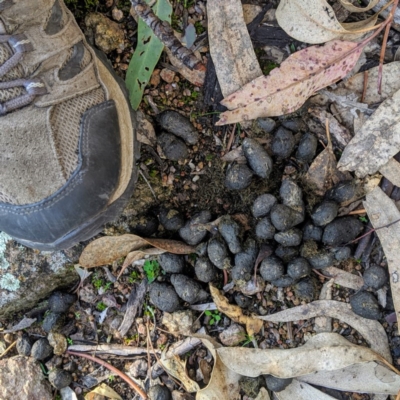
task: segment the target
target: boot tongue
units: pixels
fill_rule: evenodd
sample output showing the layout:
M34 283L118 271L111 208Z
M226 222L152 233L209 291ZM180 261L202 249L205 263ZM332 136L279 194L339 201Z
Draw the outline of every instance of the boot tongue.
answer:
M14 87L10 89L0 89L0 104L10 100L22 95L26 93L26 90L22 87ZM24 70L21 65L18 65L13 68L6 74L4 76L0 76L0 82L10 81L18 79L25 77ZM0 43L0 65L7 61L13 54L13 53L10 47L7 43ZM0 34L6 34L6 31L4 25L0 19Z

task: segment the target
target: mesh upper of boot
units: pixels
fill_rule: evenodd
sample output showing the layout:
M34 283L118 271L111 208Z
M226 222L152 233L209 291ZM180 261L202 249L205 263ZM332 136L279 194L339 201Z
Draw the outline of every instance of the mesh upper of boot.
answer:
M90 108L106 100L106 95L102 87L101 87L90 92L62 102L51 107L49 111L49 128L48 134L52 139L56 153L56 157L60 165L65 182L66 183L72 174L77 168L79 159L79 148L80 125L83 113ZM29 198L26 194L21 196L14 190L13 194L7 189L7 185L0 181L0 202L18 205L29 204L44 200L36 196ZM4 76L0 78L0 81L8 81L23 78L29 78L29 75L35 71L36 66L29 71L25 71L21 65L17 65ZM0 102L1 104L26 93L24 87L16 87L11 89L0 90ZM13 54L8 44L0 44L0 65L9 59ZM80 65L81 72L93 61L91 53L88 49L86 44L84 44L85 50ZM44 21L38 21L46 31L47 25L52 18L52 10ZM73 55L73 46L70 51L64 55L65 58L64 67ZM67 17L64 11L60 23L60 28L64 25ZM58 7L60 10L60 3L56 0L53 7ZM13 33L8 30L11 28L6 26L7 33ZM0 118L0 131L1 129L1 116ZM18 113L17 109L14 113Z

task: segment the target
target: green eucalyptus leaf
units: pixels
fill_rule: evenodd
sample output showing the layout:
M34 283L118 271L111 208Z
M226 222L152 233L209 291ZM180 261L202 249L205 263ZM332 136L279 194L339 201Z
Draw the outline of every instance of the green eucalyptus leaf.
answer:
M164 45L154 34L151 28L147 26L143 20L139 18L138 25L138 41L137 46L129 65L126 76L126 83L129 93L130 102L133 109L137 110L141 102L144 90L148 83L155 67L162 53ZM172 7L168 0L157 0L156 4L152 8L153 12L162 20L171 22ZM148 4L150 0L145 0Z

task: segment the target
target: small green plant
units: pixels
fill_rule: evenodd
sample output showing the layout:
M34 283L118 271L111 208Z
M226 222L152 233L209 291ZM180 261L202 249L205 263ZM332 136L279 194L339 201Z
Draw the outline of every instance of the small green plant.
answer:
M96 305L97 310L102 311L103 311L107 308L106 304L101 301Z
M360 216L359 219L361 222L366 223L368 222L368 217L364 216Z
M250 335L246 334L245 333L245 338L242 344L241 343L242 347L243 347L253 342L254 338L255 337Z
M112 282L107 282L104 286L104 290L106 291L110 289L113 284Z
M195 22L194 26L196 30L196 33L199 35L203 33L204 31L205 33L205 28L200 21L196 21L198 22Z
M67 342L69 345L73 345L73 339L70 338L66 338Z
M209 324L210 325L217 325L221 319L221 316L218 311L205 310L205 315L210 317Z
M108 378L108 381L111 383L115 381L115 376L114 375L110 375Z
M355 258L356 263L361 264L362 261L361 258L357 258L356 260Z
M81 316L80 312L75 312L74 314L76 319L80 319L81 317Z
M93 274L92 281L93 286L98 290L104 285L104 283L103 279L100 278L97 274Z
M129 277L128 279L129 283L133 283L137 281L140 277L139 272L135 270L131 272Z
M160 272L160 266L157 260L146 260L143 266L143 269L146 275L149 284L150 283L151 283L159 276Z

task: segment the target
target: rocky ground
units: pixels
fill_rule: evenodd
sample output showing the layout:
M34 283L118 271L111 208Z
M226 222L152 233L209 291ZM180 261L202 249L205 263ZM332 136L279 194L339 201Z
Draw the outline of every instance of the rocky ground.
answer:
M376 236L372 234L359 241L352 242L370 228L361 201L366 183L346 174L325 174L323 165L314 162L326 149L323 124L310 117L307 103L298 113L280 118L267 118L236 126L214 127L221 97L210 65L204 89L192 85L179 74L164 52L150 81L140 108L143 128L141 157L136 167L140 172L135 194L119 219L106 227L100 236L116 236L127 233L148 237L178 240L195 247L195 252L186 256L167 253L132 263L117 280L124 259L93 269L81 286L75 267L86 242L64 252L42 253L21 247L5 234L0 233L0 355L5 351L0 363L0 391L0 399L11 399L19 392L20 398L39 399L82 398L101 383L108 385L124 399L140 398L136 392L115 373L89 360L65 352L67 346L74 351L84 346L143 386L150 399L193 399L194 395L185 392L176 380L157 364L161 351L168 348L186 359L188 375L203 387L208 383L214 361L205 347L188 343L184 337L200 330L213 336L224 345L265 348L294 348L315 332L314 319L281 324L265 323L261 333L250 337L243 328L218 311L212 303L208 283L224 289L226 298L247 314L265 315L320 299L323 284L340 269L358 281L352 286L334 283L331 299L349 303L358 315L381 322L389 337L394 365L400 366L400 342L393 312L385 257ZM89 41L107 53L117 74L124 77L136 43L137 24L130 13L130 1L68 1ZM198 51L205 60L209 57L206 38L207 22L204 2L175 0L173 4L173 27L181 32L189 22L196 26ZM266 376L262 379L243 379L241 385L243 399L255 398L261 386L277 391L289 383ZM344 323L333 320L333 329L354 343L365 344L361 334ZM330 390L329 395L337 399L370 399L368 395ZM384 178L380 184L387 194L398 202L400 190ZM260 60L265 68L271 68L276 60L260 50ZM342 147L335 140L332 154L339 157ZM103 394L92 394L91 399L104 399ZM318 176L309 173L313 164ZM376 55L372 52L370 62L376 62Z

